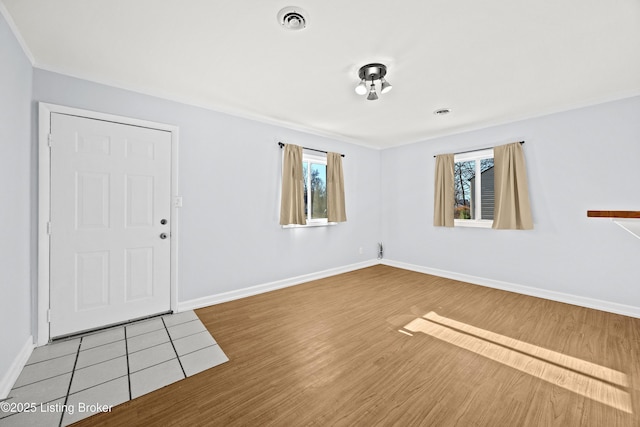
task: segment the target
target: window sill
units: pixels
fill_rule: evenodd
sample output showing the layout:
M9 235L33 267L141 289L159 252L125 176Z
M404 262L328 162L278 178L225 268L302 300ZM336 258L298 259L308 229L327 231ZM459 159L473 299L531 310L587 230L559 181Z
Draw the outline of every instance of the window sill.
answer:
M457 220L457 218L454 222L454 227L461 227L482 228L491 228L493 224L493 220Z
M339 224L336 222L311 222L304 225L291 224L289 225L284 225L280 226L284 229L293 228L301 228L320 227L333 226Z

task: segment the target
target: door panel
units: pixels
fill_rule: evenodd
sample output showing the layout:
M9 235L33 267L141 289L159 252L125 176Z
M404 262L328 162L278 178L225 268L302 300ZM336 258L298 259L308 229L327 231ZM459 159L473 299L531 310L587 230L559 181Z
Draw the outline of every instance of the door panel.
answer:
M51 185L50 296L51 337L67 335L170 310L171 132L56 113L51 113ZM160 239L160 233L166 233L167 239Z
M128 175L126 179L126 222L125 226L128 228L135 227L152 227L153 215L154 176L144 176Z
M135 248L126 250L125 283L127 301L133 301L153 297L153 247L148 248Z
M110 253L107 251L97 251L85 253L78 252L75 256L75 269L74 280L76 284L74 298L77 302L77 311L85 311L108 306L109 302L109 287Z
M75 177L76 226L76 228L85 230L94 229L109 229L110 203L109 190L110 174L104 173L76 172Z

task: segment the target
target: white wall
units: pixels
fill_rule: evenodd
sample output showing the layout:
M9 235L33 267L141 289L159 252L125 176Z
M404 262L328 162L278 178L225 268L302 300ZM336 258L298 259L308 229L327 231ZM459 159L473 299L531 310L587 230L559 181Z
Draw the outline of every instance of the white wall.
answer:
M35 253L36 172L37 134L33 100L168 123L180 126L180 193L185 199L180 215L179 301L186 301L374 259L377 241L384 240L386 258L405 263L640 308L639 264L635 261L640 241L607 220L586 218L587 209L638 209L637 169L640 156L640 97L624 100L380 151L123 90L33 68L0 17L0 142L3 148L0 162L1 219L5 226L0 244L0 316L3 344L0 353L0 380L9 370L32 333L30 287L37 264ZM502 231L482 229L448 229L432 227L433 155L525 140L535 227L533 231ZM348 222L334 227L284 230L278 226L279 191L281 152L275 141L288 142L347 154L344 158Z
M184 198L184 207L180 210L179 265L179 301L186 301L374 259L379 235L379 192L380 152L375 150L261 123L41 70L34 69L33 100L40 101L171 124L179 126L179 192ZM282 153L277 141L344 153L345 186L348 222L335 226L304 229L283 229L278 225L281 164Z
M383 151L381 161L383 238L386 245L386 258L405 263L550 291L640 308L640 241L607 219L586 218L586 210L640 210L639 170L640 162L640 96L618 101L413 144ZM524 149L526 158L535 230L527 231L433 227L434 155L486 147L525 140Z
M30 199L32 192L31 147L30 143L31 121L31 93L32 71L31 63L24 54L1 13L0 14L0 183L0 223L2 227L0 234L0 344L0 397L11 380L7 377L14 361L18 358L31 336L31 310L32 232L31 227L32 221Z

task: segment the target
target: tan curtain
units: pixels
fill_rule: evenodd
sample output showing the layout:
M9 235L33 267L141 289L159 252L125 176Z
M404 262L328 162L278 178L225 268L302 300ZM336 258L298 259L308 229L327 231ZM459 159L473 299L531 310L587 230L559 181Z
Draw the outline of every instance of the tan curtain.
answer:
M494 147L494 163L495 179L494 184L495 196L493 229L533 229L533 223L531 213L524 154L520 142Z
M328 222L344 222L347 220L346 215L345 203L344 182L342 163L342 154L329 152L327 155L327 200Z
M285 144L284 151L282 178L280 221L280 225L288 225L293 224L306 225L306 220L304 200L303 168L302 163L302 147L290 144Z
M434 226L454 227L454 154L445 154L436 156L435 179L434 212Z

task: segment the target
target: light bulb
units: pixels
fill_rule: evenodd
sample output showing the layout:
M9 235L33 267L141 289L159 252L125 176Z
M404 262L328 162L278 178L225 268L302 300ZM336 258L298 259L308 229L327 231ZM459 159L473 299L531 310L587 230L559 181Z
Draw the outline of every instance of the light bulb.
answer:
M388 92L392 89L392 85L387 81L383 78L381 78L381 93L383 93L383 94Z
M367 100L377 100L378 98L373 81L372 80L371 87L371 88L367 97Z
M364 95L367 93L367 89L364 78L362 79L360 83L356 86L355 91L358 95Z

